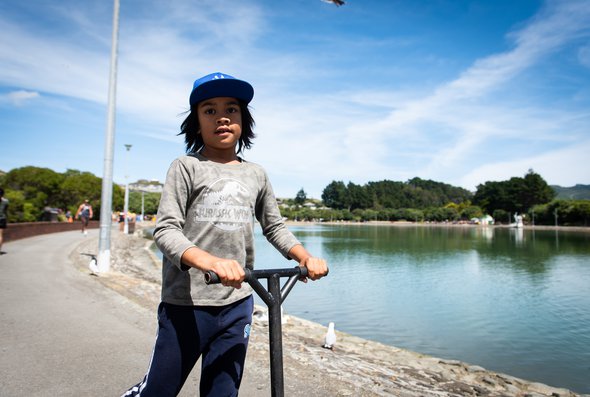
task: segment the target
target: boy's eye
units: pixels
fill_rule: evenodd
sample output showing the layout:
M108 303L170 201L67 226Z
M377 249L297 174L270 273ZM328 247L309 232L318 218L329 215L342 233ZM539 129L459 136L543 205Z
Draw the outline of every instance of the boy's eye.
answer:
M209 108L204 110L204 114L211 115L215 114L215 110L213 108Z
M228 113L237 113L239 112L239 108L235 107L231 107L229 108L228 109Z

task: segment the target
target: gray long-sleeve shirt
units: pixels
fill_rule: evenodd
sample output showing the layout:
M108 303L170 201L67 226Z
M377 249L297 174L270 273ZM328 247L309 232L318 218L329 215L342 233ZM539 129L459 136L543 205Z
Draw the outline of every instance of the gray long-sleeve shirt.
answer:
M181 264L181 257L188 248L195 246L217 257L237 260L244 267L254 269L254 238L253 233L254 217L259 221L264 235L273 246L286 257L290 249L299 242L286 227L279 211L273 191L265 171L258 165L243 161L239 164L222 164L210 161L199 154L191 154L176 159L169 168L158 211L154 239L163 254L162 302L180 305L202 305L221 306L240 300L253 292L247 283L239 289L217 285L205 285L202 271Z

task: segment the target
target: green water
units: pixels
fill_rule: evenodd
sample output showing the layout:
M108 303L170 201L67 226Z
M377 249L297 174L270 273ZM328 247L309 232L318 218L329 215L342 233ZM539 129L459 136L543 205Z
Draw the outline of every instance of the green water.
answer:
M590 393L590 233L489 228L358 226L333 226L311 225L290 228L310 251L327 259L330 265L330 276L319 282L296 285L284 304L285 312L326 325L333 320L337 329L358 336L442 358L457 359L496 371L558 387L565 387L581 393ZM258 233L257 248L257 268L291 267Z

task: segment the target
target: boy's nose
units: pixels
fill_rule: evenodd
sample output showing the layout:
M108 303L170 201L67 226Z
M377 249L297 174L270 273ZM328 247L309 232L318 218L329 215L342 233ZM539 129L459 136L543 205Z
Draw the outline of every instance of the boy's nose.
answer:
M217 124L224 124L229 123L230 119L226 117L222 117L217 120Z

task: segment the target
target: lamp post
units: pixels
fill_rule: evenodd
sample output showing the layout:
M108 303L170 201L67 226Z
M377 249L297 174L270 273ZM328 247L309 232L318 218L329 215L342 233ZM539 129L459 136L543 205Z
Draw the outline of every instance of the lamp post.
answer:
M145 190L142 189L141 193L141 197L142 201L141 202L141 220L143 223L144 219L144 196Z
M99 272L108 272L110 269L110 238L112 219L112 177L115 125L115 113L116 89L118 37L119 19L119 0L114 1L112 40L110 69L107 114L107 125L105 137L104 164L101 197L100 226L98 256L97 260Z
M128 211L129 191L129 187L128 178L129 180L128 171L128 154L132 146L131 144L125 144L126 152L127 150L126 161L126 167L125 165L126 171L125 179L126 185L125 185L124 208L124 231L123 229L124 234L128 234L129 229L128 224Z

